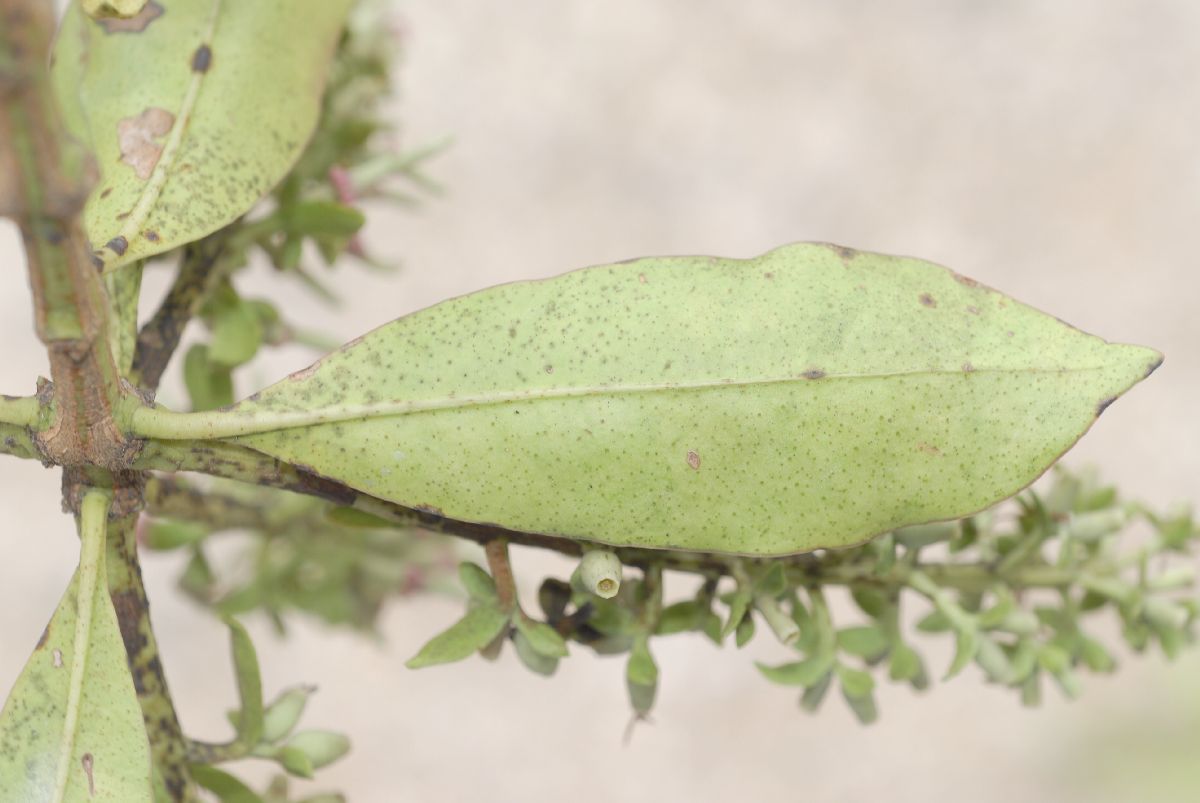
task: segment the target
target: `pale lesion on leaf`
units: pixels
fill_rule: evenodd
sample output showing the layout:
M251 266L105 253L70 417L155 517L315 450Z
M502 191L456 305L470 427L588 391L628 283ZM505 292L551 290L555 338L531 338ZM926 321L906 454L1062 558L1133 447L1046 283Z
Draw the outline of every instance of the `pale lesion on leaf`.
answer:
M104 30L106 34L123 33L139 33L145 30L153 21L162 16L165 10L161 4L153 1L144 4L139 11L132 16L121 15L100 17L95 20ZM102 13L111 6L107 3L100 3L97 12L88 11L94 15Z
M117 123L118 144L121 155L121 162L131 167L140 180L149 180L162 155L165 145L157 141L169 134L175 121L175 115L165 109L158 107L148 107L138 115L124 118Z

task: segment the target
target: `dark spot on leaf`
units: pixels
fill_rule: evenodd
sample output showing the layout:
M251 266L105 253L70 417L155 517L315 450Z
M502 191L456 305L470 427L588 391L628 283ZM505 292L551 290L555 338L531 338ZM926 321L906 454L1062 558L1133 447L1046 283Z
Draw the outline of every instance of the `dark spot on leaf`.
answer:
M1159 368L1162 364L1164 360L1164 357L1160 356L1156 361L1149 366L1142 379L1147 378Z
M87 778L90 798L95 796L94 765L94 758L91 752L82 754L81 760L81 764Z
M689 466L694 470L699 470L701 461L700 456L696 450L689 450L687 453L686 460Z
M358 492L341 483L318 474L312 467L301 464L295 464L298 474L298 479L294 488L302 493L318 496L345 506L352 505L358 497Z
M104 268L104 261L97 255L94 252L90 257L93 265L96 269L101 270Z
M936 300L928 293L923 293L919 296L919 300L922 305L931 308L935 308L937 305Z
M858 256L859 252L854 249L847 247L834 244L826 244L828 248L835 252L844 262L848 262L854 259Z
M974 306L969 306L965 308L967 312L973 315L980 315L980 309Z
M932 456L939 456L942 454L939 448L931 444L921 442L917 444L917 448L921 451Z
M644 273L638 273L638 279L639 283L643 284L647 283L647 279Z
M553 365L548 364L544 366L544 369L547 374L552 374L554 371Z
M970 287L976 287L980 286L980 283L969 277L951 271L952 275L956 281Z
M435 517L439 519L444 518L444 512L438 506L423 504L419 504L412 508L424 517Z
M823 370L814 368L807 370L802 373L802 378L813 380L825 378L826 374Z
M158 233L152 230L148 230L144 232L144 237L148 240L152 242L158 242L160 238L159 237Z
M127 239L123 236L117 236L110 240L106 245L106 247L118 255L123 255L126 251L128 247Z
M203 44L194 51L191 66L193 71L201 73L206 73L210 67L212 59L212 51L208 44Z
M975 369L971 362L967 361L962 364L962 368L963 372L973 372Z
M320 363L318 362L291 374L286 378L291 381L301 381L306 379L314 373L319 367Z
M764 278L765 278L769 280L774 278L774 273L772 272L766 272L763 274Z
M105 189L101 192L99 197L102 199L106 198L110 195L112 191L111 187Z
M50 626L48 623L37 643L35 649L40 649L44 646L48 639L50 632Z
M1115 395L1101 400L1098 404L1096 410L1096 416L1101 415L1117 398Z
M144 31L148 25L164 13L164 8L160 3L151 1L147 3L138 14L128 18L107 18L96 20L107 34L122 33L138 33Z

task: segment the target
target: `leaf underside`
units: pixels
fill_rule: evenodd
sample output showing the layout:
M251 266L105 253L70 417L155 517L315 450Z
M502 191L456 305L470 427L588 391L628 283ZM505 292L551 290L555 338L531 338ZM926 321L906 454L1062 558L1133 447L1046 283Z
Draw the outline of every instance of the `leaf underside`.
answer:
M388 500L460 520L617 545L759 555L787 554L850 545L900 526L967 515L1011 495L1034 480L1082 435L1105 407L1162 362L1155 350L1106 342L927 261L798 243L747 261L701 257L645 259L577 271L549 280L503 285L436 305L385 325L234 407L230 415L265 420L317 409L328 422L241 437L240 442Z
M147 4L134 20L91 19L75 2L66 11L55 49L53 79L71 133L92 147L101 176L85 209L85 225L98 261L108 269L172 249L216 230L242 215L289 171L315 127L324 79L351 0L297 3L293 0L158 0Z
M66 720L78 606L79 572L73 578L43 636L13 688L0 716L0 803L35 803L43 801L87 801L91 803L134 803L151 801L149 744L126 659L126 653L101 566L97 583L74 744L62 797L55 797L60 745Z

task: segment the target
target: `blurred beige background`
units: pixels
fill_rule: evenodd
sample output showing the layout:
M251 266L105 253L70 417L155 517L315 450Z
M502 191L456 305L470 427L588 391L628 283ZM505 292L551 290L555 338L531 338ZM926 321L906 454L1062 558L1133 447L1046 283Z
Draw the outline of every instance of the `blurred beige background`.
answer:
M398 0L406 52L396 116L409 147L453 134L456 144L429 169L450 191L415 213L384 211L371 220L367 237L375 250L404 264L394 278L343 269L335 282L353 302L331 311L290 287L269 290L293 317L348 338L409 311L482 286L640 255L686 253L750 256L789 241L817 239L936 260L1109 339L1154 345L1168 355L1164 368L1108 411L1067 461L1097 464L1130 495L1160 505L1198 497L1196 267L1192 242L1200 209L1200 5L1190 0L858 1L552 0ZM424 640L458 615L458 601L432 598L400 602L387 611L380 645L297 621L293 639L281 643L256 621L268 692L303 681L321 686L306 723L348 728L357 747L314 788L342 788L355 801L869 801L1187 801L1200 799L1200 650L1171 667L1157 654L1128 658L1115 678L1088 678L1082 700L1064 704L1051 689L1043 709L1023 710L1012 693L986 686L975 668L920 698L904 688L882 688L880 724L861 729L836 698L815 718L800 713L791 692L766 684L745 653L715 650L699 636L672 636L657 649L663 681L653 726L639 726L629 747L620 742L628 716L621 663L578 650L551 682L526 673L511 655L412 674L402 664ZM58 506L58 474L5 458L0 464L4 562L0 582L0 687L10 687L71 573L76 541ZM234 694L223 629L173 593L176 559L151 555L146 568L168 675L191 733L220 739ZM35 347L21 259L12 230L0 227L1 390L27 394L46 363ZM287 348L240 377L243 392L311 362L312 354ZM518 552L529 595L545 571L569 572L562 561ZM787 653L764 636L752 656L780 661ZM940 644L929 648L935 667L944 667L949 653ZM260 272L245 287L264 294L271 285ZM147 292L162 292L166 275L155 275Z

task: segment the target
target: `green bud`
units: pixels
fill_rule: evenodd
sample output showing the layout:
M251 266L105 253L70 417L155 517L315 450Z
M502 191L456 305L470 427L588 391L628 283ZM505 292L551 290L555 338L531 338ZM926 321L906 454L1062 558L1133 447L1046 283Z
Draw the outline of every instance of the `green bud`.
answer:
M610 599L616 596L619 591L622 579L622 565L615 553L608 550L595 549L587 551L583 556L579 566L580 577L585 587L592 593L605 599Z
M1112 508L1090 512L1070 514L1065 530L1071 537L1083 541L1095 541L1121 529L1128 521L1128 513L1122 508Z
M1185 625L1188 618L1188 613L1186 609L1172 601L1161 597L1150 596L1144 600L1143 613L1146 620L1157 628L1167 630L1181 630Z
M273 743L283 738L294 728L302 714L309 697L316 689L311 686L303 686L285 690L269 705L264 713L263 728L261 738L264 742Z
M346 754L350 748L350 741L344 734L327 731L312 730L297 733L288 740L286 749L301 751L308 760L312 769L318 769L334 762Z
M302 778L311 779L314 774L314 768L310 759L305 752L297 748L285 746L275 754L275 758L288 773Z

